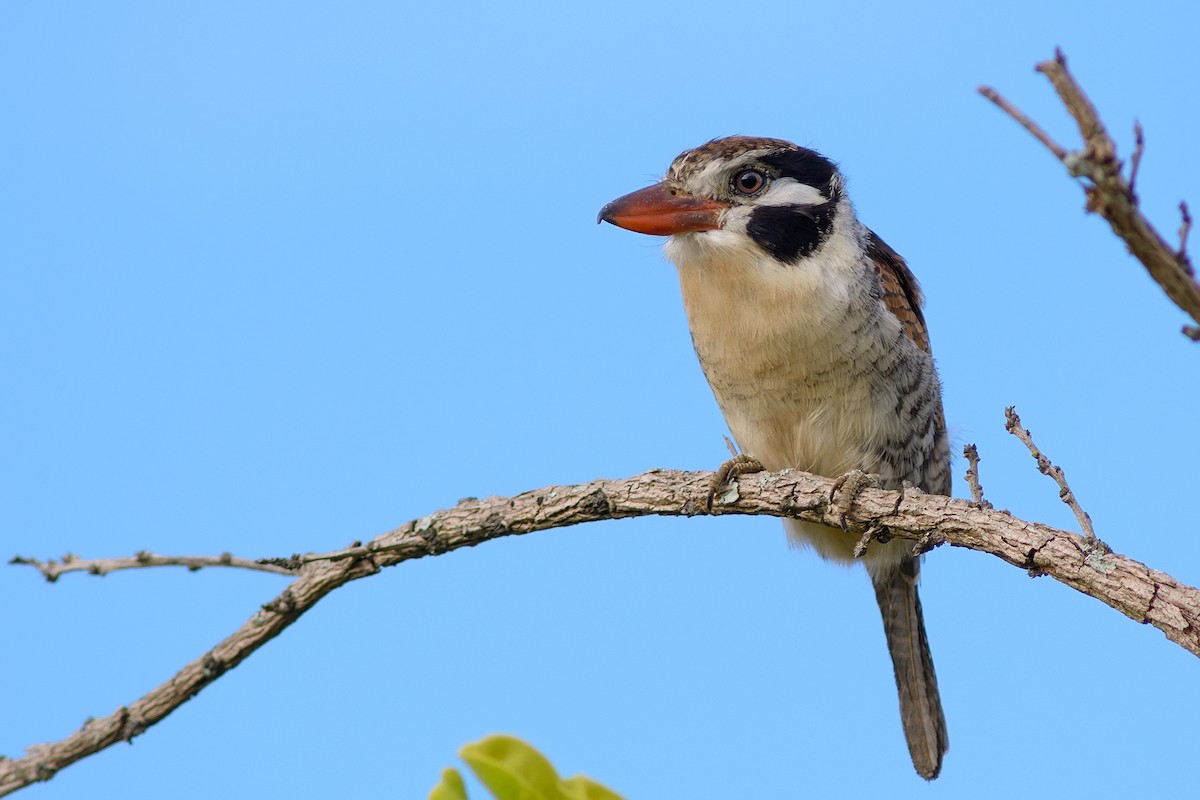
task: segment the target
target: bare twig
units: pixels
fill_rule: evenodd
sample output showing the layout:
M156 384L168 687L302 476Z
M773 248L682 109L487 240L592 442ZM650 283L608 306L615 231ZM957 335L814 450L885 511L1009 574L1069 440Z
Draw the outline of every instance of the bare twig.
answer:
M1054 465L1050 461L1033 442L1029 431L1023 427L1014 407L1009 407L1005 409L1006 421L1006 430L1018 438L1029 450L1037 462L1039 471L1055 480L1060 489L1060 497L1076 516L1087 544L1093 547L1098 545L1107 550L1107 546L1096 537L1089 515L1083 510L1069 486L1062 469Z
M1099 165L1112 164L1119 168L1116 163L1116 147L1103 124L1095 107L1068 70L1065 57L1061 49L1056 48L1054 59L1042 62L1036 66L1036 70L1045 74L1055 88L1068 111L1075 120L1084 140L1085 157Z
M1134 152L1131 159L1130 176L1128 182L1130 195L1137 203L1136 190L1136 180L1145 148L1144 131L1139 121L1135 120L1134 124L1135 146Z
M979 457L976 445L972 443L964 446L963 453L968 462L968 468L965 476L971 493L973 503L978 507L989 509L993 508L992 504L984 498L983 488L980 483L978 469Z
M724 442L731 455L731 458L736 458L739 454L737 447L728 435L724 435Z
M1188 276L1194 276L1194 271L1190 262L1190 258L1187 253L1187 241L1192 225L1192 221L1186 201L1181 201L1179 207L1181 214L1181 224L1178 235L1179 235L1180 243L1177 253L1178 258L1183 262L1187 270Z
M148 567L181 566L193 571L206 567L230 567L269 572L282 575L294 575L294 571L276 564L235 557L228 553L223 553L217 556L168 556L155 554L148 551L139 551L131 557L123 557L99 559L84 559L68 552L59 562L52 559L45 561L19 556L13 557L9 563L34 566L48 582L55 582L61 575L71 572L85 572L89 574L102 576L115 571Z
M1061 160L1065 160L1068 155L1068 151L1058 143L1035 122L1009 102L992 87L980 86L978 91L1007 113L1045 146L1057 157Z
M1133 187L1143 150L1141 125L1136 126L1137 139L1129 182L1121 174L1121 164L1116 157L1116 147L1092 103L1069 71L1063 53L1058 49L1054 58L1036 66L1051 82L1067 110L1075 120L1083 139L1083 151L1069 152L1055 142L1030 119L990 87L982 87L978 90L1036 137L1065 165L1072 176L1084 179L1083 187L1087 200L1086 209L1101 215L1176 305L1200 325L1200 285L1196 281L1184 248L1172 249L1140 211ZM1200 330L1192 337L1200 338Z
M1177 253L1177 257L1183 265L1187 275L1193 279L1196 275L1187 251L1188 238L1192 225L1192 219L1186 201L1181 201L1179 207L1181 214L1181 224L1178 232L1180 243ZM1194 341L1200 341L1200 326L1185 325L1181 331Z

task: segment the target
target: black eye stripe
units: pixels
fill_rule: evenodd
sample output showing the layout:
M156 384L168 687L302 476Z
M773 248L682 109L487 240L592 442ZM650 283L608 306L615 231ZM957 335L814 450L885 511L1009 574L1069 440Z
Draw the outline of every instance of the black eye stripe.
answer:
M815 188L823 195L831 200L836 200L836 191L833 186L833 181L836 171L834 164L816 152L805 148L799 148L770 154L760 158L761 162L778 171L779 177L789 177Z

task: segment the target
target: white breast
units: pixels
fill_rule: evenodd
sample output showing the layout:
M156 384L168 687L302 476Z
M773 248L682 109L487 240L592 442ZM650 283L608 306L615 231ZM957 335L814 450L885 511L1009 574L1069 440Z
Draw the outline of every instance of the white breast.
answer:
M673 236L666 251L678 268L683 298L696 351L717 400L739 445L770 469L794 468L826 475L838 475L854 468L864 468L881 430L894 423L894 401L879 393L879 382L872 379L874 368L895 345L900 326L870 294L870 265L864 263L856 242L847 236L832 236L817 256L793 265L781 264L740 235L715 230L706 234Z
M697 356L739 448L773 470L792 468L834 477L856 468L880 472L879 449L903 422L897 418L895 396L879 378L881 366L909 356L897 320L885 311L871 290L874 274L852 230L835 232L816 255L797 264L782 264L762 251L745 236L723 230L671 237L666 251L678 268L683 298ZM818 526L789 525L789 533L808 539L826 558L849 559L854 542L847 534ZM889 548L876 548L874 558L895 559Z

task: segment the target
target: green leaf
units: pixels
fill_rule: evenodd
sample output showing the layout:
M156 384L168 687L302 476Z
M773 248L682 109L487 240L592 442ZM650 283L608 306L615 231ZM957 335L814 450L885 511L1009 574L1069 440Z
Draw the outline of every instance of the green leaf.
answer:
M494 735L463 747L459 754L469 765L481 781L495 796L497 800L621 800L620 796L599 784L581 775L562 781L551 763L537 750L516 737L504 735Z
M500 800L561 800L558 775L548 760L532 747L519 739L504 735L493 735L475 743L464 746L459 754L468 764L486 787Z
M579 775L561 781L562 793L563 797L572 800L623 800L621 796L604 786L584 776Z
M438 785L434 787L429 796L429 800L467 800L466 789L461 775L455 768L445 768L442 774L442 778Z

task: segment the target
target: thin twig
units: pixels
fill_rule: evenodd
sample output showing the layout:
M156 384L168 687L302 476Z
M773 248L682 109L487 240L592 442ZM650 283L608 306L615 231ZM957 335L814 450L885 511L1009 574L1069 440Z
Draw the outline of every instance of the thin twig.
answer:
M1056 90L1067 109L1076 122L1084 141L1086 158L1101 165L1116 164L1116 147L1100 118L1097 110L1068 69L1066 59L1061 49L1056 47L1054 59L1038 63L1036 70L1046 75Z
M1068 151L1060 145L1034 121L1009 102L992 87L980 86L977 91L1007 113L1030 133L1041 142L1061 161L1067 159Z
M1178 235L1181 242L1177 251L1177 257L1183 262L1188 272L1189 276L1194 276L1194 271L1191 265L1189 257L1187 253L1187 241L1192 225L1192 221L1186 201L1181 201L1179 207L1181 214L1181 224Z
M1038 64L1036 69L1048 77L1067 110L1075 120L1083 140L1083 151L1071 153L1053 140L1031 119L988 86L978 90L1043 143L1066 167L1071 176L1083 179L1087 210L1101 215L1172 301L1200 326L1200 289L1183 246L1178 250L1173 249L1142 214L1133 187L1142 156L1144 138L1139 124L1135 129L1138 139L1128 182L1121 174L1121 164L1116 157L1116 146L1102 122L1094 106L1070 72L1061 50L1056 50L1055 58ZM1183 330L1194 338L1200 339L1200 327Z
M228 553L223 553L217 556L164 556L145 551L139 551L131 557L123 557L99 559L84 559L68 552L59 562L53 559L45 561L15 555L8 563L34 566L48 582L55 582L61 575L71 572L85 572L89 574L102 576L115 571L148 567L181 566L193 571L206 567L229 567L260 571L283 575L295 575L294 571L277 564L235 557Z
M1018 438L1029 450L1037 462L1039 471L1055 480L1060 489L1060 498L1074 513L1080 525L1085 541L1092 546L1100 545L1107 548L1096 536L1089 515L1083 510L1069 486L1062 469L1052 464L1034 443L1028 430L1023 427L1014 407L1009 407L1005 409L1006 421L1006 430Z
M1130 195L1137 201L1136 194L1136 181L1138 174L1145 147L1144 132L1142 127L1139 121L1135 120L1134 124L1135 144L1135 148L1131 160L1130 175L1128 183Z
M994 506L985 499L983 489L980 483L978 469L979 457L976 445L972 443L964 446L963 453L968 462L968 468L965 476L971 493L973 503L980 508L990 509Z

